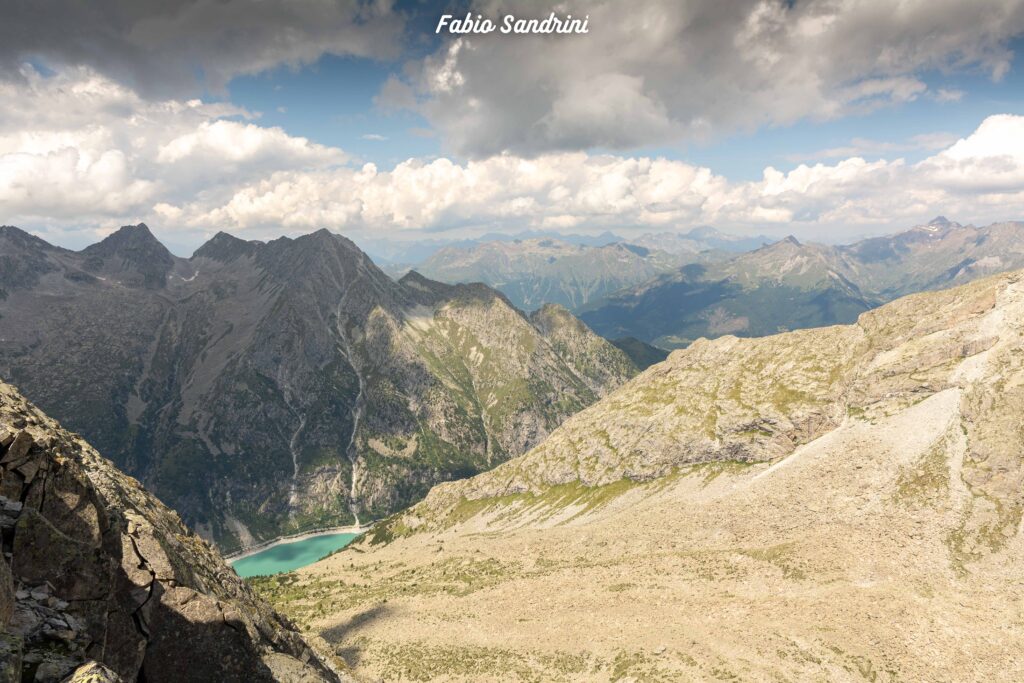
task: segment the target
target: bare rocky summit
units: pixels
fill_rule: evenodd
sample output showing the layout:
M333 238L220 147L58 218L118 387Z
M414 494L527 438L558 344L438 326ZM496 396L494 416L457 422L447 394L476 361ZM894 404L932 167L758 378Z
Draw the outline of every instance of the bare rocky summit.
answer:
M375 529L361 543L294 574L262 580L257 585L278 607L347 653L359 674L391 680L511 680L600 681L645 680L1016 681L1024 676L1019 606L1024 598L1024 432L1024 273L1016 271L948 290L908 296L859 316L857 323L759 338L702 340L674 354L571 419L531 452L468 480L437 485L423 502Z
M69 433L26 401L10 385L0 384L0 523L3 551L0 566L0 675L2 681L263 681L339 681L339 672L307 644L291 624L256 595L207 543L186 529L180 518L134 480L120 472L77 435Z

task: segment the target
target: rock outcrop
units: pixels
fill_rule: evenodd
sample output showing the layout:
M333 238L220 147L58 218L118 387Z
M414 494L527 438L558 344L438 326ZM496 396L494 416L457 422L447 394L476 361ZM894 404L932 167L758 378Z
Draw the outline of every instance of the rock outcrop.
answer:
M0 681L148 681L339 681L339 672L307 644L291 624L260 599L224 562L218 553L183 525L180 518L134 480L116 469L79 436L66 431L25 400L13 387L0 383L0 525L3 549L0 567Z

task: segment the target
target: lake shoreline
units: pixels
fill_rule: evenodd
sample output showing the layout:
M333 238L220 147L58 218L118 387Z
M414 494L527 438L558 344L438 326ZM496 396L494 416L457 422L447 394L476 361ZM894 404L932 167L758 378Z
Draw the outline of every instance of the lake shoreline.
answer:
M320 536L345 533L361 534L370 529L375 522L364 525L353 525L321 528L280 537L253 545L231 554L223 556L225 561L230 564L267 550L275 546L298 542Z

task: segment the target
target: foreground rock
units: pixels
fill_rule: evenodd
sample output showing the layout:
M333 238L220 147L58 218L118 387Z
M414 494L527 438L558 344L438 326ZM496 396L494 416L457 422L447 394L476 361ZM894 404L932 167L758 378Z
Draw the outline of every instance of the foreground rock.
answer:
M1024 506L1024 273L1013 273L945 291L907 297L861 316L855 325L808 330L759 339L726 338L692 344L568 421L537 448L480 476L435 487L424 502L376 529L364 542L296 573L259 581L259 588L291 617L318 630L363 673L388 680L543 681L1023 681Z
M187 530L175 513L97 453L77 435L65 431L22 398L11 386L0 383L0 524L4 551L0 564L0 681L138 681L339 681L339 675L330 663L314 652L290 624L254 594L210 546Z

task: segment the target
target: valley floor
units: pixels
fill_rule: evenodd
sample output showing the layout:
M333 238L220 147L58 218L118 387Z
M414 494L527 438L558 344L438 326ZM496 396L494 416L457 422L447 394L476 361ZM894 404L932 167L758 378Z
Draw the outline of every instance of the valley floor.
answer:
M688 680L824 681L1006 681L1024 679L1024 578L1021 534L987 539L988 553L974 553L962 522L974 498L959 476L967 442L961 430L960 389L952 388L875 422L854 418L775 464L718 463L693 466L661 480L632 487L597 510L494 508L444 532L416 534L376 548L364 542L296 573L262 581L257 588L304 627L323 635L365 680L546 681L665 681Z

